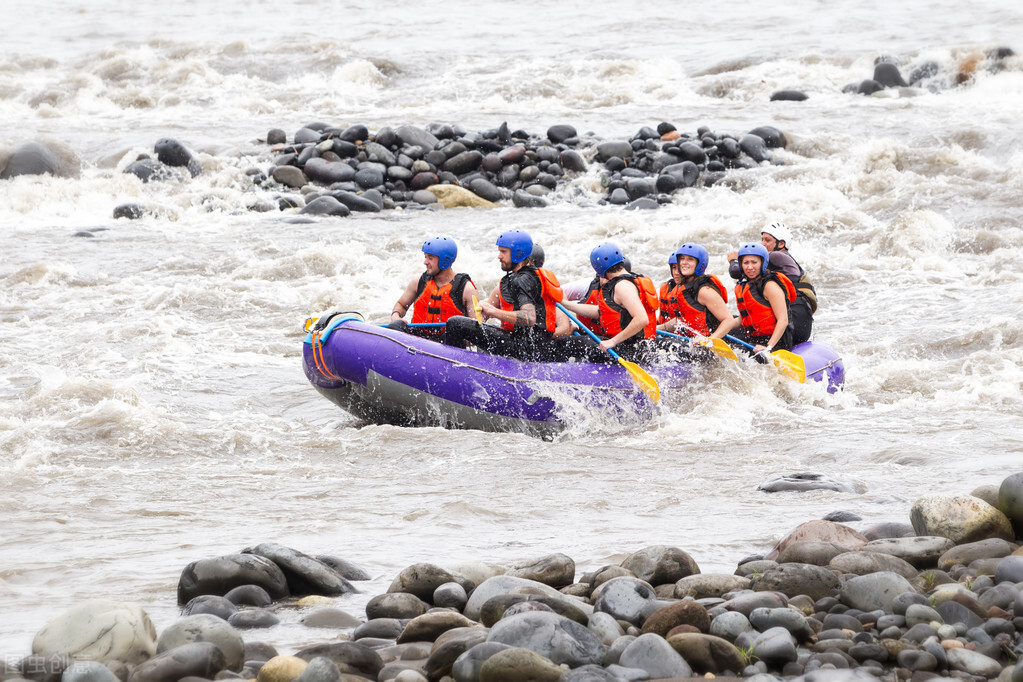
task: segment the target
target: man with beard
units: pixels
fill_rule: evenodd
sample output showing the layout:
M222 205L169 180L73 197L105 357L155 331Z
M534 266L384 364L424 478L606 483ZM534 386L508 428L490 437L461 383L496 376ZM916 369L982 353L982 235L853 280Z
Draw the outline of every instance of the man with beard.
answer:
M479 350L530 361L551 360L551 340L556 327L556 303L563 299L561 288L556 279L530 264L534 242L529 234L520 230L507 230L496 239L499 263L505 274L488 300L481 302L479 312L483 321L494 319L500 323L500 327L484 324L470 317L454 316L447 321L444 344L465 348L467 342L476 346Z

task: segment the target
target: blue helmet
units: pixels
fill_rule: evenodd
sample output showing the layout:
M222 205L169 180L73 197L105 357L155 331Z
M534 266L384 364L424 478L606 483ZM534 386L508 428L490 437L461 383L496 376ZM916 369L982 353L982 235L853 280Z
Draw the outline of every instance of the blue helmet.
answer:
M765 246L760 243L750 243L742 246L738 251L738 258L741 264L743 256L750 255L759 256L762 260L762 265L761 274L766 274L768 270L768 259L769 255Z
M530 257L533 249L533 241L529 234L521 230L514 229L506 231L500 234L496 241L496 246L509 248L511 253L511 262L517 264Z
M613 242L608 241L600 244L591 251L590 258L591 265L599 277L603 277L608 269L616 265L624 262L624 257L619 247Z
M684 243L675 253L676 258L684 256L688 256L697 260L697 265L694 272L695 276L700 276L705 273L709 260L709 254L706 248L701 245L693 243Z
M438 257L438 266L440 270L445 270L451 267L457 256L457 245L453 239L445 236L439 236L427 240L422 247L423 254L434 255Z
M668 260L668 264L671 265L677 264L677 256L674 252L669 255Z

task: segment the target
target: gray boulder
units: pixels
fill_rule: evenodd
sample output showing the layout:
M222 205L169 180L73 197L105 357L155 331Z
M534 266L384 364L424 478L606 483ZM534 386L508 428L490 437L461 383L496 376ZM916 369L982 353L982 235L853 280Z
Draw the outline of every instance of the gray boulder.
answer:
M751 586L754 591L773 591L780 592L791 598L798 595L806 595L815 600L825 597L835 595L839 587L839 580L835 573L826 568L810 564L786 563L767 570L760 576L752 580Z
M32 643L32 652L36 654L65 655L102 662L109 661L120 661L133 664L142 662L156 652L156 630L145 611L137 604L96 599L84 602L70 609L45 625L35 636Z
M725 594L749 588L751 582L749 578L735 575L723 574L699 574L685 577L676 582L673 593L674 598L679 599L690 597L694 599L713 598L721 597Z
M501 620L491 628L487 641L507 644L513 647L529 649L559 664L563 663L572 667L601 662L603 658L604 648L597 636L581 624L553 613L532 612L515 615Z
M539 558L533 561L515 565L510 568L508 575L535 581L557 588L563 587L574 582L575 570L575 561L566 555L558 553Z
M630 555L622 562L621 566L633 573L636 577L653 585L674 583L686 577L700 573L699 567L693 558L686 552L680 548L661 545L656 545L644 548Z
M509 593L530 594L550 597L562 600L563 596L558 590L537 581L506 575L499 575L488 578L472 591L463 612L468 618L476 620L480 618L481 610L485 603L495 596Z
M221 650L224 658L224 667L229 670L240 671L244 662L245 644L239 632L224 620L211 614L197 614L179 619L163 630L157 643L157 652L162 653L196 642L213 644Z
M917 576L918 570L904 560L888 554L860 550L862 551L847 552L834 557L828 565L832 569L847 574L866 575L864 574L886 571L897 573L910 581Z
M967 495L952 495L938 494L925 496L915 501L910 510L910 519L917 535L935 535L949 538L958 545L991 538L999 538L1012 541L1014 535L1011 524L1005 514L978 498Z
M639 636L627 646L620 656L619 665L646 671L652 679L682 678L691 677L693 673L692 669L683 657L661 636L652 633L648 633Z
M336 596L357 592L356 588L348 581L326 564L296 550L274 543L263 543L245 552L269 559L279 566L286 578L291 594L296 596L311 595Z
M61 675L61 682L120 682L120 679L113 673L109 667L97 661L87 660L76 661L67 667Z
M325 657L313 657L294 682L342 682L342 675L337 665L332 661Z
M764 662L769 666L781 666L788 662L797 660L796 641L790 632L784 627L773 627L756 636L751 643L752 653L756 658Z
M128 682L176 682L186 677L198 677L212 680L217 673L226 669L224 654L218 646L209 642L192 642L163 652L135 667L128 678Z
M496 653L504 650L514 648L498 642L482 642L466 650L453 663L451 669L451 675L455 682L479 682L480 669L485 662Z
M668 603L657 599L653 588L646 582L635 578L617 577L608 581L595 590L594 610L609 613L617 619L626 621L639 627L653 613Z
M525 648L510 648L495 653L481 664L479 674L479 682L556 682L563 672L562 668L543 656Z
M902 559L918 569L936 567L939 558L942 554L955 546L954 542L947 538L939 536L913 536L876 539L869 542L862 547L861 551L877 552L894 556Z
M841 587L839 597L844 604L864 611L883 610L887 613L893 613L893 601L900 594L914 591L912 586L907 579L896 573L886 572L872 574L854 577L846 581Z
M437 588L445 583L456 582L462 585L468 592L476 586L463 577L433 564L425 563L419 563L405 568L396 576L388 589L389 593L407 592L414 595L425 601L432 599L434 593Z
M37 175L50 174L58 177L75 178L80 177L80 163L72 151L63 144L47 143L32 141L20 145L8 151L0 151L0 180L26 175Z
M438 680L451 674L454 662L466 652L480 644L486 642L489 630L474 625L470 627L461 627L448 630L438 636L432 647L428 658L424 665L424 673L431 680Z

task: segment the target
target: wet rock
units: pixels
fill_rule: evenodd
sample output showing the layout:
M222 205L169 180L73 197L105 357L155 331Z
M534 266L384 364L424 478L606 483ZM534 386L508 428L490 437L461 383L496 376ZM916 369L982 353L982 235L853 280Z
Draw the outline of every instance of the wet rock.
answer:
M742 151L752 159L758 163L768 161L772 158L762 137L752 134L745 134L739 141L739 146Z
M745 591L732 596L733 597L719 606L729 611L736 611L748 617L755 608L780 608L787 605L787 601L782 594L775 592L763 592Z
M1015 532L1016 537L1023 539L1023 473L1017 473L1009 476L1002 481L998 490L997 507L1009 520Z
M581 155L577 152L573 150L566 150L561 152L559 159L560 166L567 172L581 173L587 171L587 164Z
M461 627L448 630L442 633L437 637L424 666L424 671L429 680L438 680L451 674L455 661L468 651L486 642L489 631L474 624L472 627Z
M890 522L875 524L866 529L861 533L870 541L892 538L915 537L915 532L910 524L906 523Z
M398 643L421 641L434 641L443 633L451 629L472 627L477 624L459 613L451 611L432 611L416 617L409 621L397 639Z
M301 214L308 215L323 215L341 217L350 216L351 210L339 201L334 196L326 195L312 200L298 212Z
M805 616L797 610L790 608L759 608L753 610L749 617L751 625L757 630L764 632L776 627L782 627L792 634L798 641L805 641L810 639L814 633Z
M923 604L912 604L907 607L905 614L906 624L909 628L921 623L929 625L935 622L940 624L944 624L943 618L935 609Z
M457 582L451 582L438 586L433 595L432 602L438 607L453 608L459 611L464 607L467 602L468 598L465 588Z
M227 620L228 624L237 629L247 629L266 628L271 627L280 623L280 618L268 610L260 608L256 608L239 611L231 615Z
M567 124L556 124L547 129L547 138L554 144L559 144L564 142L569 139L577 137L578 134L575 127Z
M400 142L405 145L421 147L426 152L435 149L439 141L433 134L421 128L406 125L396 128L393 132Z
M861 548L864 552L878 552L900 558L914 567L919 569L937 566L938 560L943 553L953 548L955 544L950 539L937 536L916 536L912 537L897 537L872 540Z
M84 660L80 661L75 661L64 670L61 676L61 682L121 682L119 678L105 665L97 661L89 660Z
M532 195L528 191L520 190L516 190L512 196L512 202L515 207L522 208L542 208L548 205L547 201L543 197Z
M275 167L271 175L272 179L281 184L294 189L299 189L309 183L308 179L305 175L302 170L294 166L285 165Z
M428 187L428 191L434 194L437 198L438 202L447 208L465 207L476 208L493 208L497 205L477 195L465 188L453 185L435 184Z
M868 540L861 534L853 529L843 525L822 520L812 520L799 525L780 542L766 555L764 559L775 560L783 549L794 542L805 541L831 542L851 550L860 549Z
M345 629L351 629L357 627L361 622L358 618L340 608L332 607L320 607L312 610L301 618L301 623L307 627L318 628Z
M295 680L295 682L342 682L342 675L339 669L330 659L323 657L313 657Z
M737 673L742 670L744 666L741 652L731 643L722 638L710 635L694 633L683 633L668 637L668 643L692 668L695 673L703 675L707 674L718 675L727 672Z
M211 679L218 673L226 668L224 655L219 647L209 642L191 642L163 652L136 666L128 677L128 682L175 682L189 676Z
M854 513L840 510L829 513L823 517L823 520L839 523L843 523L861 521L862 517Z
M242 585L228 591L223 597L237 606L247 606L264 607L270 605L273 601L268 592L263 588L257 585Z
M796 641L788 630L782 627L774 627L754 637L751 643L753 655L770 666L781 666L788 662L797 660Z
M307 661L321 656L327 658L337 665L342 674L350 674L368 677L376 678L383 666L383 661L379 653L373 649L358 642L342 641L310 646L296 652L295 657Z
M900 594L913 591L913 587L906 578L896 573L888 572L881 572L852 578L843 583L839 592L841 601L849 606L865 611L882 610L886 612L893 612L893 601Z
M899 574L908 580L915 578L918 573L917 569L907 562L890 554L862 551L847 552L836 556L828 565L831 569L844 573L861 575L887 571Z
M741 633L753 631L753 627L746 615L737 611L729 611L715 616L711 622L710 629L710 634L723 639L729 642L734 642Z
M543 656L525 648L513 647L495 653L483 662L479 670L479 682L556 682L563 672L562 668Z
M699 567L693 558L686 552L680 548L661 545L657 545L644 548L632 554L623 561L621 566L640 579L654 585L675 583L685 577L700 573Z
M131 174L137 177L144 183L155 181L162 181L175 177L175 173L171 172L169 168L155 159L145 158L136 161L128 165L123 172L126 174ZM288 171L282 171L282 175L287 175Z
M483 663L495 654L501 651L513 648L505 644L494 642L483 642L473 646L457 657L451 667L451 675L456 682L478 682L480 673Z
M200 163L188 149L178 140L171 138L164 138L157 141L154 148L158 160L165 165L173 167L185 167L193 178L202 173L202 167Z
M399 592L378 595L370 599L366 607L367 617L371 619L381 618L410 619L426 613L428 607L426 603L414 594Z
M596 634L600 639L602 643L609 646L617 639L625 634L623 629L617 620L609 614L601 612L596 612L591 614L586 624L588 628Z
M670 630L680 625L689 625L704 633L709 631L711 619L705 608L695 601L683 601L665 606L652 613L643 623L641 631L645 633L653 633L665 638Z
M915 501L910 510L910 519L917 535L935 535L949 538L958 545L991 538L999 538L1012 541L1014 535L1010 522L1004 514L982 500L968 495L945 495L939 494L926 496Z
M354 181L356 174L355 169L347 163L340 161L330 162L322 158L312 158L304 164L303 171L308 179L313 182L324 185L330 185L336 183Z
M810 541L801 541L790 544L781 551L777 558L779 564L790 563L799 563L826 566L837 556L851 550L834 542Z
M351 636L352 640L358 640L364 638L389 639L396 639L404 628L405 621L394 618L373 618L355 628Z
M681 655L661 636L652 633L648 633L639 636L627 646L620 656L619 665L646 671L651 679L687 678L692 676L693 672L691 667Z
M507 593L495 596L488 600L480 610L479 620L486 626L491 626L507 614L533 609L550 611L571 619L582 624L588 624L590 613L581 603L562 598L556 598L545 595L514 593Z
M681 599L688 597L695 599L701 599L711 597L721 597L725 594L750 588L750 578L740 576L723 574L699 574L685 577L676 582L673 593L674 598Z
M949 667L954 670L958 670L978 677L989 678L997 677L1002 670L1002 665L997 661L976 651L972 651L964 648L951 648L946 653Z
M616 158L627 159L632 157L634 152L632 145L626 141L608 141L597 144L597 157L599 161L605 162L612 158Z
M130 663L140 663L156 652L156 630L145 611L136 604L97 599L87 601L73 607L45 625L33 638L32 653L59 656L73 656L77 658L101 661L115 660Z
M308 665L308 661L294 656L275 656L262 665L257 675L257 682L291 682L300 676Z
M210 614L199 614L179 619L163 630L157 642L156 653L163 653L180 647L187 644L196 642L213 644L222 652L224 659L224 668L234 671L240 670L244 662L245 645L241 636L231 625L222 619Z
M646 582L636 578L620 577L608 581L599 587L595 593L594 610L609 613L617 619L629 622L639 627L652 613L665 605L656 598L653 588Z
M554 588L539 582L513 576L499 575L487 579L472 591L464 611L464 616L477 621L480 617L482 608L490 599L501 595L514 593L521 594L530 594L549 597L556 600L563 599L563 595Z
M770 101L804 101L809 98L806 93L798 90L779 90L771 94Z
M223 597L212 595L201 595L192 599L183 607L182 612L183 616L202 614L210 614L226 620L238 610L237 606L232 602Z
M973 542L959 544L942 554L938 560L938 568L942 570L948 570L957 564L968 565L977 560L991 558L1000 558L1010 555L1014 550L1014 546L1005 540L994 538Z
M995 583L1009 582L1014 583L1023 583L1023 555L1014 555L1005 557L999 560L994 575L994 579Z
M503 199L502 191L495 185L484 178L475 178L469 182L468 188L476 195L487 201L495 203Z
M813 472L798 472L780 476L759 485L757 490L768 492L776 492L791 491L804 492L814 490L830 490L838 492L856 492L855 488L849 484L829 477L821 473Z
M603 647L596 635L582 625L556 614L535 612L515 615L501 620L491 628L487 641L504 643L514 647L526 648L548 658L555 663L564 663L572 667L593 663L600 663L603 657Z
M823 597L836 595L839 587L838 577L831 571L823 567L806 564L786 563L767 570L760 576L752 580L751 586L754 591L776 591L791 597L798 595L806 595L815 600Z
M71 151L53 143L45 143L33 141L19 145L6 153L0 152L0 181L24 175L39 175L50 174L58 177L77 178L80 174L80 163Z
M114 208L112 215L114 219L123 218L130 220L134 220L142 218L145 214L145 210L141 205L133 203L128 203L126 204L121 204Z
M263 543L245 552L269 559L280 567L286 578L291 594L297 596L312 594L335 596L357 592L353 585L325 564L299 551L274 543Z
M908 83L903 78L897 66L891 63L882 62L876 65L874 71L873 80L879 83L885 87L907 87Z

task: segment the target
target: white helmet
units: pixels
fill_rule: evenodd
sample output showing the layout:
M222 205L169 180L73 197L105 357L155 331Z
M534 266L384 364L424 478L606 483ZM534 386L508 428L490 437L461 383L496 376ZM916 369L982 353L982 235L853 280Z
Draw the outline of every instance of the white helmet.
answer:
M784 241L787 247L792 246L792 237L789 229L782 221L776 221L762 228L761 234L765 233L771 235L776 241Z

